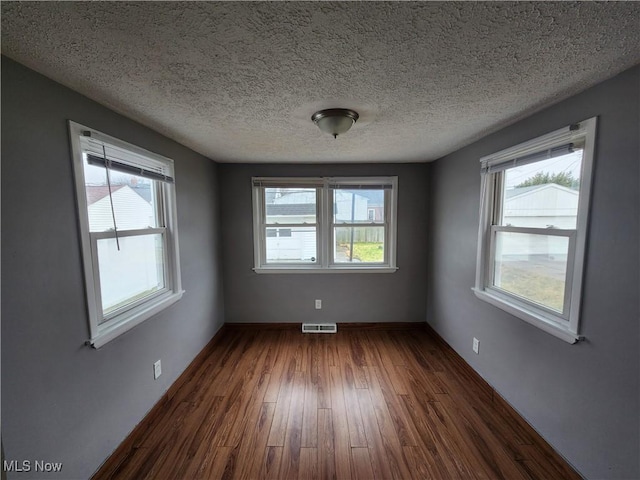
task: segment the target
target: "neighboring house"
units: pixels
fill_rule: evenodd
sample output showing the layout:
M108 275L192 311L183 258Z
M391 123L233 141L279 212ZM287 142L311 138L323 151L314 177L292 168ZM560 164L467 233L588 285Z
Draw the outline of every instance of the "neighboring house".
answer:
M267 191L266 204L267 223L294 224L301 224L306 223L311 226L289 227L268 229L266 243L268 260L298 260L314 261L316 249L316 194L314 190ZM383 219L384 190L364 190L360 191L344 190L335 190L334 212L336 223L361 223L365 224ZM375 241L381 241L377 231L358 232L356 241ZM344 241L348 236L347 229L338 229L336 235Z
M111 199L110 199L108 186L101 186L86 185L90 231L94 232L114 229L113 218L115 212L117 229L122 230L146 228L154 225L153 211L151 203L150 188L132 188L127 185L111 185ZM113 201L113 213L111 206L111 200Z
M298 223L302 222L315 223L316 201L315 191L306 190L288 191L270 192L266 198L269 223ZM382 190L376 191L369 191L335 190L334 212L337 222L350 222L354 219L355 223L373 221L369 216L369 209L383 209L384 194ZM375 221L382 220L382 214L380 213L375 216Z
M367 200L367 221L372 222L382 222L384 219L384 190L364 190L357 192L357 195L364 196Z
M271 228L266 231L266 247L267 259L271 261L301 261L315 261L316 249L316 196L315 191L303 190L273 191L268 193L266 211L268 224L301 224L300 227ZM311 225L304 227L305 223Z
M102 294L102 303L105 311L117 308L119 304L131 298L131 292L136 291L144 294L164 287L164 281L161 264L155 261L158 256L163 256L162 243L159 234L142 236L111 238L96 240L98 261L100 262L100 282L103 287ZM118 231L141 229L156 226L151 201L151 191L148 185L139 185L132 187L128 185L112 185L110 196L108 186L100 186L86 185L90 232L101 232L114 230L114 215Z
M576 225L579 191L555 184L543 184L532 186L509 189L505 191L506 198L503 215L504 224L520 227L528 227L558 229L575 229ZM498 250L505 257L515 260L527 253L527 258L533 256L546 257L550 260L566 260L568 245L566 237L530 235L522 234L506 234L497 239L500 243Z
M506 223L524 227L539 227L544 226L551 228L572 229L576 227L576 220L579 195L579 191L556 184L543 184L534 186L506 189L506 197L504 217Z

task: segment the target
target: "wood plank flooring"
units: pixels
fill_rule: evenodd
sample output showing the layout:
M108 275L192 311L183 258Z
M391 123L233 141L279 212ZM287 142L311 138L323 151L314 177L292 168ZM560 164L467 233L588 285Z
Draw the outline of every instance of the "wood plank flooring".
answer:
M470 368L446 343L427 327L421 324L340 325L338 334L302 334L297 326L226 326L95 475L93 479L334 479L580 479L579 475Z

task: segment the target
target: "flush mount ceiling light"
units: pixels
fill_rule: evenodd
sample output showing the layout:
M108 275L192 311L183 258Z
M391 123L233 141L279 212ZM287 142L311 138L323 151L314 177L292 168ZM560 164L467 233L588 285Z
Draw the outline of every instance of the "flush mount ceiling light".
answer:
M311 119L323 132L331 134L335 139L339 135L346 133L353 125L358 120L359 116L357 112L349 109L326 109L317 112L312 115Z

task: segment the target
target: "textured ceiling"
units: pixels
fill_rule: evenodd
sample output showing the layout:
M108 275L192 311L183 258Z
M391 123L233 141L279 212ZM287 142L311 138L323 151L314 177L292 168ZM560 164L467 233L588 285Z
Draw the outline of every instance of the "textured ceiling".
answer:
M425 161L434 160L514 121L640 63L640 3L543 2L537 3L447 2L443 3L279 2L2 2L2 53L51 78L220 162L330 162ZM317 109L343 106L359 111L360 119L351 131L335 140L319 131L309 118Z

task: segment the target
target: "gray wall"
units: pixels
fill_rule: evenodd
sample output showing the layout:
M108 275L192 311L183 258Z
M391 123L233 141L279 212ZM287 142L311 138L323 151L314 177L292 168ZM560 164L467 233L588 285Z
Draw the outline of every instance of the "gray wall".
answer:
M108 109L3 57L2 62L2 438L7 460L40 460L65 462L60 478L88 478L151 408L224 322L221 274L219 262L219 216L217 167L213 162ZM174 159L175 167L183 287L187 292L179 302L98 350L83 346L89 335L67 125L68 118ZM161 358L164 374L154 382L152 363ZM33 472L8 478L43 477Z
M289 322L405 322L424 321L425 303L427 231L426 227L427 181L425 164L327 165L248 165L226 164L218 166L220 172L223 233L223 274L225 289L225 313L227 322L252 322L256 323ZM254 274L251 189L251 176L343 176L398 175L398 272L371 274L364 273L322 274L301 273L291 274ZM323 300L322 310L314 310L314 299Z
M639 457L639 302L639 164L639 106L640 68L637 67L435 162L430 169L429 251L428 322L553 445L587 478L640 478ZM580 331L587 337L587 342L570 345L476 298L470 289L474 285L480 179L479 158L561 127L597 115L599 119ZM480 340L480 355L473 354L471 348L474 335Z

